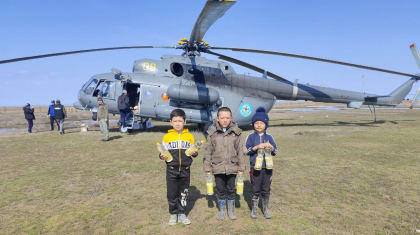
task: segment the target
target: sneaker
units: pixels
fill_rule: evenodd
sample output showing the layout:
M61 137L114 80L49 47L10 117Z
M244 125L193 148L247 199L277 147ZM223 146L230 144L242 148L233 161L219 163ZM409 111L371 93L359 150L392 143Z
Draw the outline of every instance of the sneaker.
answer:
M169 225L175 225L177 222L177 215L176 214L172 214L169 221Z
M180 222L187 225L191 224L191 222L187 217L185 214L179 214L178 217L178 222Z

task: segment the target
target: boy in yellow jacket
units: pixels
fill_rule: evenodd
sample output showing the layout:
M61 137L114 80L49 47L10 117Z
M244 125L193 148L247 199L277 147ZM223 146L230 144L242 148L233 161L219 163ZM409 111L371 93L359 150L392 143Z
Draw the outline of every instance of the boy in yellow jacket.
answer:
M173 128L169 130L167 134L163 137L163 141L173 158L171 162L166 162L167 166L166 176L167 188L167 196L169 207L169 211L171 215L169 222L169 225L174 225L178 222L185 224L191 224L191 221L186 217L185 210L187 202L188 189L190 184L190 167L193 161L192 157L197 157L198 151L191 152L192 158L186 155L185 151L194 143L194 137L189 133L188 129L184 129L184 125L186 124L186 113L181 109L174 109L170 115L170 122ZM161 160L166 160L168 156L160 155Z

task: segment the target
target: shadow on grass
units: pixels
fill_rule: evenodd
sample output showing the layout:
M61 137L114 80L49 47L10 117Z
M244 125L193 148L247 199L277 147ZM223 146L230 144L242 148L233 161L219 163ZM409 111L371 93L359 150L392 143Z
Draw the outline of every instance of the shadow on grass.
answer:
M122 136L120 135L116 136L109 137L109 141L116 140L122 138Z
M213 196L208 196L204 194L201 193L200 190L198 190L196 186L190 185L188 194L188 198L187 203L188 201L186 208L186 213L187 217L189 213L193 209L197 200L203 198L207 197L211 197Z
M387 122L388 121L380 121L374 122L374 121L362 123L358 122L348 122L334 121L336 122L328 123L306 123L286 124L283 123L279 124L273 124L269 126L272 127L286 127L305 126L322 126L320 127L329 126L360 126L373 127L377 127L376 124L383 124ZM399 124L396 122L391 122L394 124Z
M245 201L246 201L247 204L249 209L252 210L252 206L251 191L251 182L249 180L245 180L244 183L244 192L243 196ZM240 205L236 205L236 207L240 207Z

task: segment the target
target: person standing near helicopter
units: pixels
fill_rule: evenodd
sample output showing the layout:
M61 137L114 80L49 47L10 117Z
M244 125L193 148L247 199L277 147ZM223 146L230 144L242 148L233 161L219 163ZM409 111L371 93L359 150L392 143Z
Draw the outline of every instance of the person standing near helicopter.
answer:
M108 105L104 103L102 97L98 97L97 100L98 104L97 113L97 122L99 122L100 130L102 134L102 140L100 141L108 141L109 139L109 130L108 132L109 124L108 109Z
M54 123L57 123L57 129L60 130L60 128L58 122L56 120L54 110L55 102L53 99L51 102L51 105L49 106L47 114L50 118L51 131L55 130L54 129Z
M34 119L35 121L34 108L31 107L29 103L27 103L23 108L26 121L27 119L28 125L28 133L32 133L33 121Z
M61 106L61 101L58 99L56 99L56 103L54 106L54 110L55 118L59 126L59 131L61 135L64 134L64 121L66 117L67 119L67 114L64 106L62 104Z
M132 107L130 107L130 102L129 98L127 94L127 90L123 90L121 95L118 98L118 108L120 112L120 115L121 125L123 128L126 127L126 119L127 117L131 112Z

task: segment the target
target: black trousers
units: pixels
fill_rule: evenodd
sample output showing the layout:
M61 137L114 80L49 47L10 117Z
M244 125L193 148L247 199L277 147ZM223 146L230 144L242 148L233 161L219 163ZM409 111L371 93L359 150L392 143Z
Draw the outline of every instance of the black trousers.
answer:
M214 177L215 177L216 189L216 197L221 200L222 200L226 198L229 200L234 200L236 192L235 191L235 183L236 175L234 174L229 175L223 174L215 174Z
M55 116L50 116L50 120L51 130L54 130L54 123L57 123L57 128L59 131L59 126L57 122L56 121Z
M167 198L169 206L169 214L185 214L189 186L190 184L190 171L189 167L186 169L182 168L180 172L178 167L173 167L173 169L169 166L167 166L166 176L167 190Z
M273 170L269 170L264 168L259 171L257 171L252 168L251 169L250 175L251 181L251 195L252 199L256 199L260 197L260 196L264 199L269 199L270 195L272 178L273 174Z

